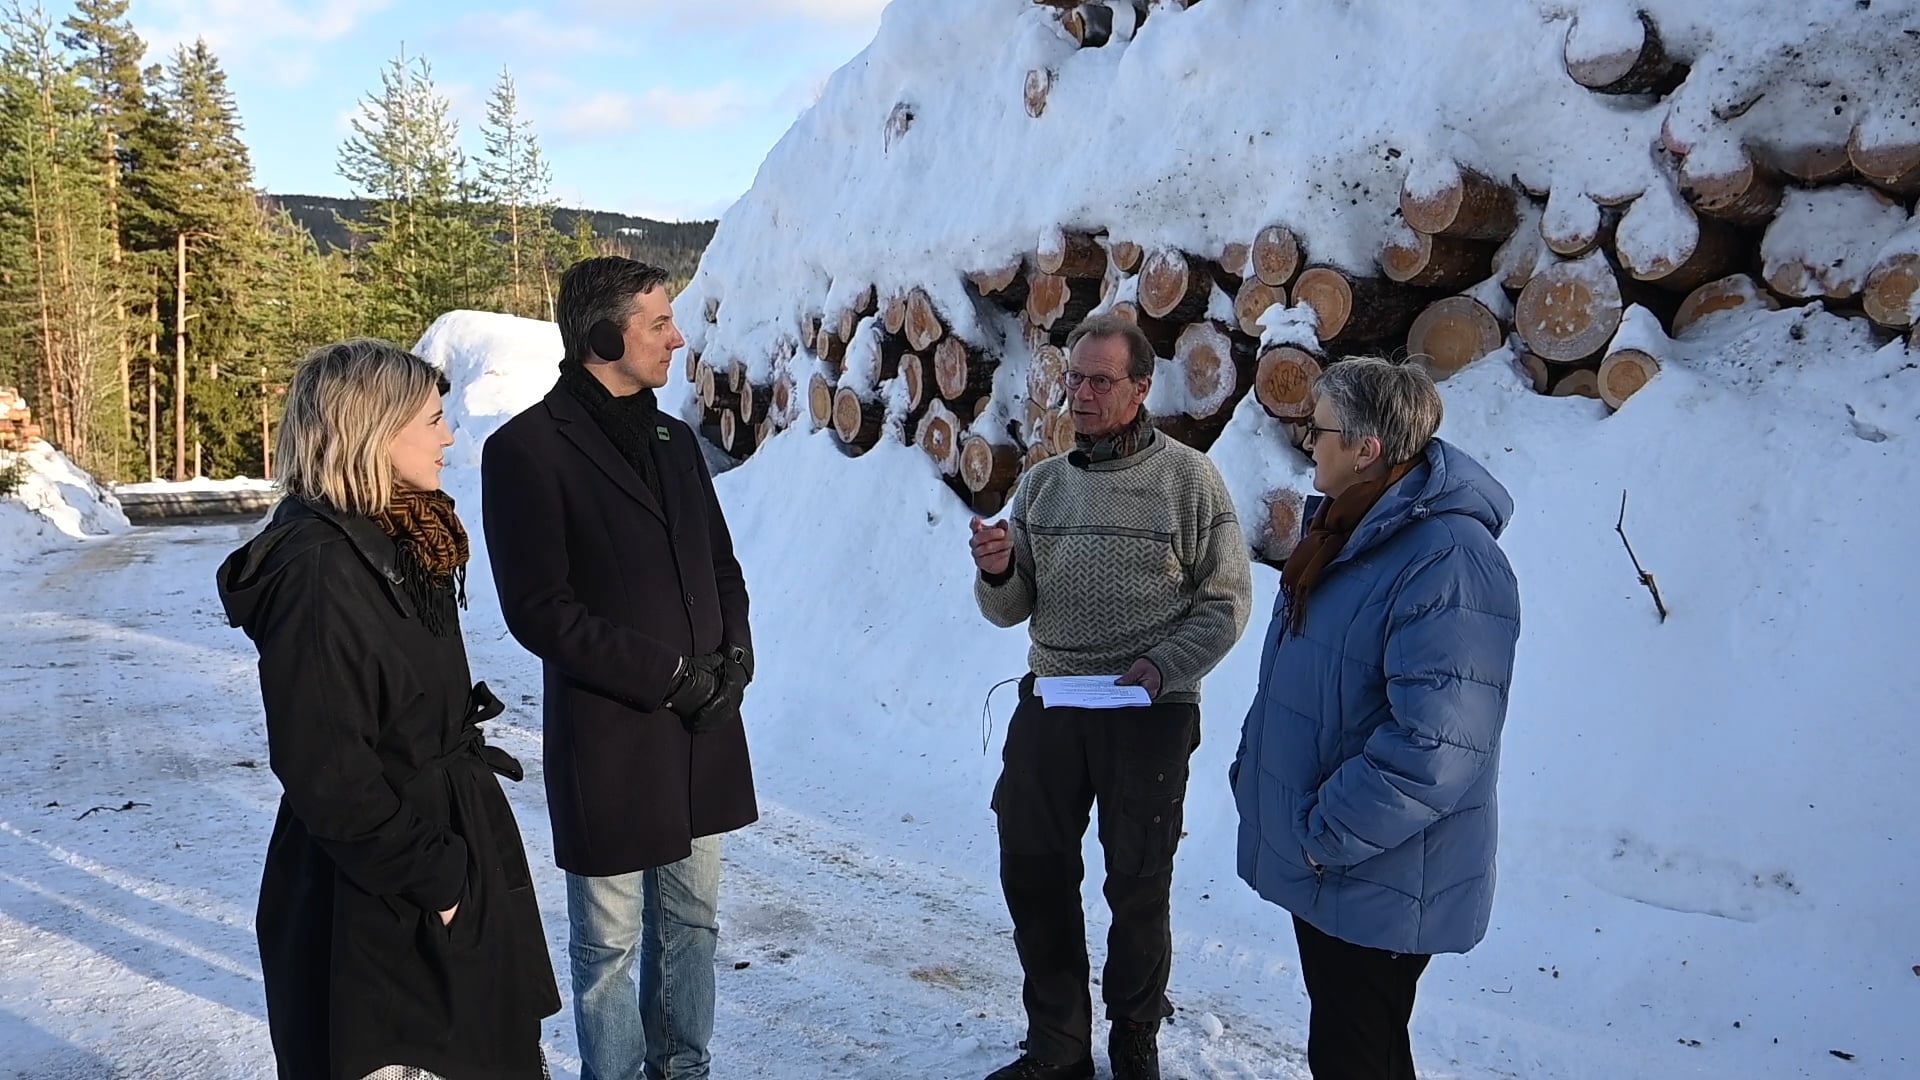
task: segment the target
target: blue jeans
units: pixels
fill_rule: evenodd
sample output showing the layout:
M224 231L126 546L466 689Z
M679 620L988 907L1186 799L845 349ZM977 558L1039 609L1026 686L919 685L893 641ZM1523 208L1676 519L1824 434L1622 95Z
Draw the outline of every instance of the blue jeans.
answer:
M694 838L690 855L676 864L610 877L567 876L571 974L574 1011L584 1080L701 1080L709 1076L709 1044L715 1017L715 957L721 861L721 837ZM632 972L637 950L640 971L637 997Z

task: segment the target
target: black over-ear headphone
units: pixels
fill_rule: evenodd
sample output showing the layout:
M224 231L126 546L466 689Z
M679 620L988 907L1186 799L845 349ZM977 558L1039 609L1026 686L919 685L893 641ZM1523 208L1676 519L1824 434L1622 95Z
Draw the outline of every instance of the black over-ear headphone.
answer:
M587 342L596 356L605 361L617 361L623 357L625 348L623 332L610 320L602 319L591 325L587 333Z

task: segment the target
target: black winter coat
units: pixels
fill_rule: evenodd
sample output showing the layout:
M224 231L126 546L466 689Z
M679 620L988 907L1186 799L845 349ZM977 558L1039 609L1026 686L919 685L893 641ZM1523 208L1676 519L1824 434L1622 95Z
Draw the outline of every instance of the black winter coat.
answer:
M612 876L665 865L689 856L692 839L739 829L758 818L744 725L736 721L695 736L663 705L680 658L714 652L727 643L750 646L747 588L708 472L691 428L676 418L660 413L653 449L663 497L657 498L609 438L562 385L489 436L483 450L483 509L486 544L506 625L520 643L544 662L543 762L557 861L562 869L585 876Z
M460 633L436 637L422 626L400 584L393 542L370 520L288 498L262 533L232 554L218 571L218 587L230 621L256 642L272 767L285 789L267 854L256 921L272 1040L282 1080L355 1080L384 1065L415 1065L457 1080L535 1080L540 1077L539 1022L560 1005L519 832L495 772L520 779L519 763L484 741L477 725L503 708L483 684L472 685ZM455 919L444 927L437 913L457 904Z

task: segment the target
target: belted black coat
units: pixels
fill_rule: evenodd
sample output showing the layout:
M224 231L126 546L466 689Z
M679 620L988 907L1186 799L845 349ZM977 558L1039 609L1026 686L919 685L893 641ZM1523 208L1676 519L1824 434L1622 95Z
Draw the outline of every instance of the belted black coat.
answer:
M520 779L520 764L483 740L478 725L503 709L484 684L473 685L459 628L438 636L424 628L401 584L394 543L370 520L288 497L263 532L230 555L217 574L227 617L256 643L271 763L284 791L266 857L256 921L272 1042L283 1080L355 1080L385 1065L411 1065L463 1080L538 1080L540 1021L560 1006L519 830L495 773ZM450 926L437 915L459 904Z
M692 839L739 829L758 817L745 731L738 719L694 735L663 705L681 659L713 652L728 644L751 647L746 584L708 471L692 430L677 418L659 412L651 446L661 492L658 497L566 387L560 385L492 434L483 447L483 515L487 550L507 628L520 643L544 662L543 763L557 861L562 869L585 876L612 876L665 865L689 856Z

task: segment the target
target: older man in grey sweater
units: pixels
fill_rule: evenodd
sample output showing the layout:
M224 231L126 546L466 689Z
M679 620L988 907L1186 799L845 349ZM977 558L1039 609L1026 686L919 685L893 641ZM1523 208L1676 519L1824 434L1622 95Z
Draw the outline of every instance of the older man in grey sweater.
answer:
M1153 349L1133 323L1098 315L1082 323L1071 338L1067 389L1079 446L1070 454L1040 463L1023 478L1004 524L973 523L972 554L979 571L975 594L984 616L1000 627L1029 622L1031 669L1008 733L993 804L998 819L1003 887L1025 976L1023 996L1030 1024L1023 1055L987 1080L1092 1080L1089 961L1080 895L1082 839L1096 803L1112 923L1101 990L1112 1026L1108 1049L1115 1080L1160 1080L1156 1032L1171 1009L1166 993L1171 964L1170 887L1191 754L1199 742L1200 683L1246 629L1252 599L1245 541L1220 474L1207 456L1156 431L1144 407L1154 365ZM1104 676L1146 689L1151 705L1118 709L1045 708L1034 692L1033 676Z

